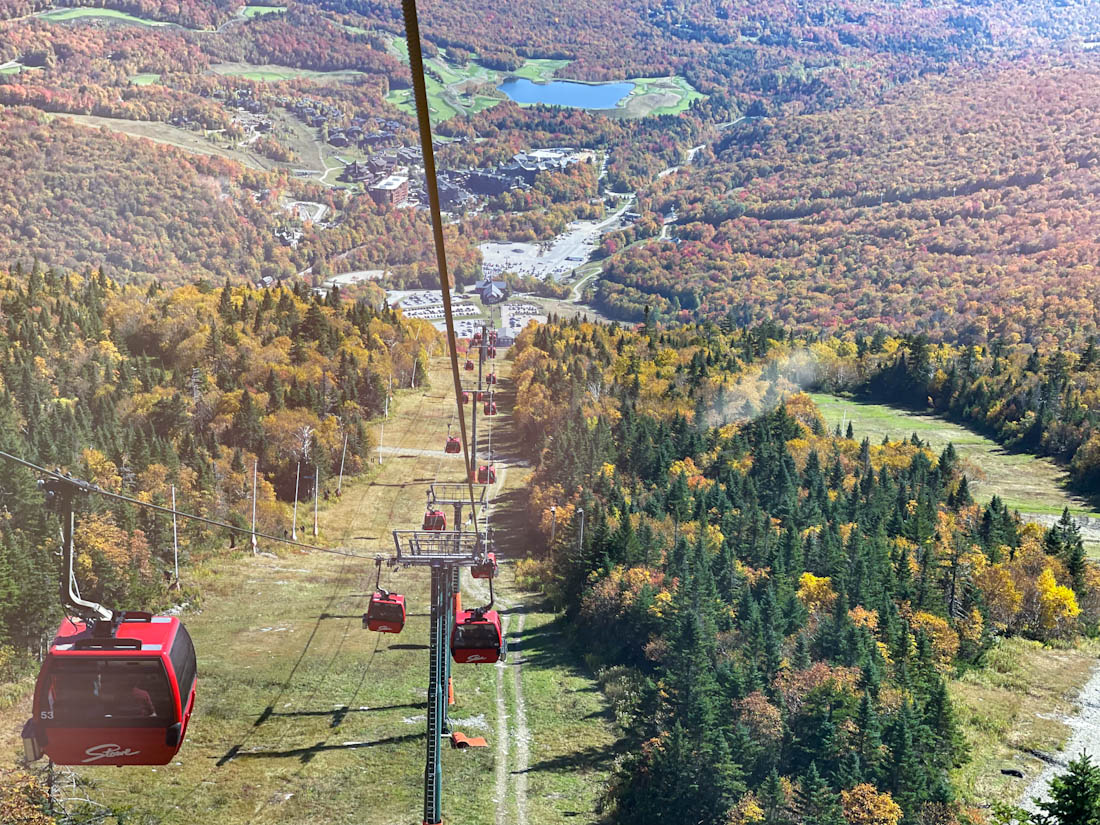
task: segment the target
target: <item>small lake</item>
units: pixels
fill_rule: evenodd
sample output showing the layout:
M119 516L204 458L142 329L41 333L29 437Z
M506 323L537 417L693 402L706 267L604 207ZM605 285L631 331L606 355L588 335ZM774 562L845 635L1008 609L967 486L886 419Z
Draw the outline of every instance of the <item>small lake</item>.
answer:
M590 109L613 109L634 90L635 84L631 82L619 82L592 84L558 80L542 83L536 83L528 79L512 77L500 84L497 88L514 101L523 104L541 104Z

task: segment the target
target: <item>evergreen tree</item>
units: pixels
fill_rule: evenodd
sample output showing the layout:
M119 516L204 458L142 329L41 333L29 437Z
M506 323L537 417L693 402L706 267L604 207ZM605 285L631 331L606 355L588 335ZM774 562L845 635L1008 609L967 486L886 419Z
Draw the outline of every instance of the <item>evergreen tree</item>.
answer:
M1070 762L1066 773L1056 777L1051 781L1049 791L1050 801L1035 801L1042 813L1033 818L1035 825L1100 825L1100 766L1093 765L1088 753L1082 753L1078 758Z
M235 320L235 315L232 300L232 291L228 276L221 291L218 306L218 313L223 322L230 323Z
M264 432L259 409L252 400L250 392L246 389L242 392L240 405L233 417L231 426L233 443L259 455L263 450Z
M841 805L839 795L834 791L820 774L817 768L816 762L812 762L808 770L803 777L799 797L799 807L801 815L799 822L803 825L847 825Z
M1065 507L1060 518L1044 535L1044 548L1048 554L1060 557L1065 564L1073 580L1074 589L1080 593L1085 590L1085 580L1086 556L1081 533L1076 521Z

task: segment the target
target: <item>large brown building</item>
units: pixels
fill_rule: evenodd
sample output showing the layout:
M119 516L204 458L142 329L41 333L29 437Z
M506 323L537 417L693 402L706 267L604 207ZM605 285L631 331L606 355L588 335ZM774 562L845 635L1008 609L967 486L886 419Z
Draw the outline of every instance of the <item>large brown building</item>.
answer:
M403 203L407 200L409 192L409 177L402 175L392 175L370 187L368 191L373 200L380 205L389 205L394 206Z

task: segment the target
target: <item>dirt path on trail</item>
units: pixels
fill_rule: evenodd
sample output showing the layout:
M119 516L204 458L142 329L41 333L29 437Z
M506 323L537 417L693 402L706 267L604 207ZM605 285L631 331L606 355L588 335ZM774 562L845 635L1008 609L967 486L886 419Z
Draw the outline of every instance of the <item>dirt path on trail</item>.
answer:
M501 611L502 634L508 641L508 660L496 662L495 697L497 715L495 753L495 785L494 800L497 806L495 822L499 825L527 825L528 797L528 773L530 758L530 735L527 723L523 684L523 652L522 641L525 625L526 614L503 612L522 605L499 597L499 590L494 588L497 609ZM463 586L469 595L482 602L489 602L489 586L482 580L463 576ZM509 714L506 692L506 674L509 667L512 671L513 707ZM513 792L515 807L515 817L510 816L509 784ZM519 615L513 629L511 620L513 615Z

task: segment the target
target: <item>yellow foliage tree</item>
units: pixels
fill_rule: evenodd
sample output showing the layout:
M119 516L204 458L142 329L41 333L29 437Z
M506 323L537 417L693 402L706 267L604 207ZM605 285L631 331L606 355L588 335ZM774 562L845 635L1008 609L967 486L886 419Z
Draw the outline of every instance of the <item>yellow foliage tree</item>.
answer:
M931 640L935 662L940 669L946 669L951 667L958 652L960 643L958 634L952 629L946 619L927 612L918 612L913 616L912 623L914 630L920 630L926 633Z
M1022 605L1023 596L1015 584L1011 574L1005 564L995 564L975 573L974 580L984 596L990 620L997 631L1004 632L1014 623Z
M133 587L151 584L153 580L150 549L143 533L139 530L129 534L115 524L109 515L89 514L78 522L74 535L77 575L85 595L101 601L115 602L126 599Z
M858 604L857 606L849 610L849 617L855 626L864 627L873 633L877 631L878 625L878 614L876 610L869 610Z
M1044 638L1061 638L1072 636L1076 630L1076 620L1081 612L1074 593L1070 588L1057 584L1053 571L1049 568L1045 568L1038 578L1037 587L1039 598L1039 624Z
M809 611L829 610L835 602L837 596L831 585L831 579L827 577L819 577L807 571L802 574L799 580L799 588L796 595Z
M754 793L750 792L741 798L730 812L728 818L728 825L748 825L765 821L766 815Z
M968 616L958 623L958 632L961 638L971 643L977 643L981 638L984 628L984 621L981 612L976 608L972 608Z
M121 488L122 479L115 464L101 451L87 447L82 453L82 461L85 477L89 481L108 490L117 491Z
M902 815L902 810L888 793L879 793L871 784L858 784L850 790L842 790L841 794L843 813L849 825L897 825Z

